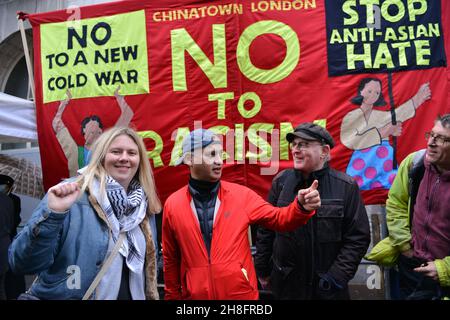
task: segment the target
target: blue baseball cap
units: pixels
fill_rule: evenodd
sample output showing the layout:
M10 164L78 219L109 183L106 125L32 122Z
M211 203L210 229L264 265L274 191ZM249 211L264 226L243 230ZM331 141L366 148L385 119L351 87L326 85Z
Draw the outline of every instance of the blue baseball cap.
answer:
M182 144L182 155L175 163L176 166L182 164L187 153L190 153L199 148L204 148L213 143L220 143L220 142L214 132L210 130L201 128L192 131L192 132L184 137Z

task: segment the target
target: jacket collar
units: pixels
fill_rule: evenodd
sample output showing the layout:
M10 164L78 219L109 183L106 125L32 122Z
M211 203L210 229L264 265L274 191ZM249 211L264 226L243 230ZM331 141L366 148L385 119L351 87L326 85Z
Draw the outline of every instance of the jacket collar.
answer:
M103 220L108 226L111 231L111 226L104 211L103 210L95 197L92 194L91 195L87 189L86 191L88 198L88 200L91 205L101 220Z
M223 180L220 180L217 187L218 189L218 194L219 198L224 198L222 197L231 191L230 186L228 182ZM192 196L189 189L190 189L188 184L187 183L184 187L184 191L188 197L190 202Z
M309 185L315 180L319 180L325 175L329 172L330 168L328 162L325 162L323 167L320 169L312 172L306 180L304 178L300 170L294 169L295 175L297 181L301 181L306 184Z
M435 165L430 163L429 160L428 162L425 156L424 160L424 164L427 170L431 171L434 174L439 176L441 180L446 181L450 181L450 171L439 172Z
M196 180L191 177L188 184L188 188L190 192L193 197L200 200L206 198L210 199L216 196L218 192L220 181L215 182L213 183Z

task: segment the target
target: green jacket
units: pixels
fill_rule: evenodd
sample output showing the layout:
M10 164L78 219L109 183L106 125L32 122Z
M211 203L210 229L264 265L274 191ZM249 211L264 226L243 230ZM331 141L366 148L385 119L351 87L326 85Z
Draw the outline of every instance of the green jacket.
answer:
M397 175L390 189L386 203L386 218L389 236L378 243L365 258L371 260L383 265L389 266L395 264L397 258L400 253L411 249L410 213L411 206L410 187L410 179L409 174L413 164L414 156L417 153L415 152L407 156L399 166ZM436 259L434 262L436 266L441 286L450 286L450 255L442 259Z

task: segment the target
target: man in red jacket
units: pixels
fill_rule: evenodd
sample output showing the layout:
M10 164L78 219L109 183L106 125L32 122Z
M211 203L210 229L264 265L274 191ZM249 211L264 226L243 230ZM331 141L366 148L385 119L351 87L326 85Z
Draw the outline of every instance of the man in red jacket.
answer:
M221 181L223 148L220 139L209 130L196 129L183 139L183 154L177 163L189 165L190 173L189 184L177 191L168 198L164 207L162 233L162 241L164 264L165 299L258 299L257 280L250 250L248 235L248 226L255 223L280 231L292 230L306 223L314 214L321 203L317 188L319 183L315 180L309 188L299 190L297 199L289 206L282 208L272 207L253 191L246 187L237 184Z

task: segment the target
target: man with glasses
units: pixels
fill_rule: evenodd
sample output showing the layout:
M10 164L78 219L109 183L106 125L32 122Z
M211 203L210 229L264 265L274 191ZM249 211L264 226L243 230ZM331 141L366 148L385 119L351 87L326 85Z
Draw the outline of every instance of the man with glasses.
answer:
M387 223L391 245L399 255L397 261L399 273L400 299L439 299L445 296L450 297L450 113L437 118L431 131L426 133L427 148L411 154L402 161L386 202ZM376 256L373 260L377 261Z
M186 164L189 168L190 175L188 184L174 193L166 200L163 213L162 240L164 262L165 300L181 299L194 300L249 300L258 299L257 280L251 255L248 233L248 226L255 223L279 230L292 230L306 223L320 205L320 198L317 188L318 182L314 181L310 186L301 190L285 208L277 208L267 203L252 190L247 187L221 180L223 165L223 148L221 139L211 131L204 129L196 129L184 138L182 145L182 156L178 159L177 164Z
M281 207L287 206L296 196L297 192L315 180L319 181L318 188L321 199L321 206L306 225L291 232L275 232L262 228L258 228L256 246L255 264L262 289L270 289L277 299L349 299L348 282L353 278L358 266L370 243L370 232L367 214L363 204L358 185L350 176L329 167L330 150L334 145L333 138L326 129L313 123L303 123L296 127L294 131L285 137L290 144L295 168L282 171L274 178L268 199L271 204Z

